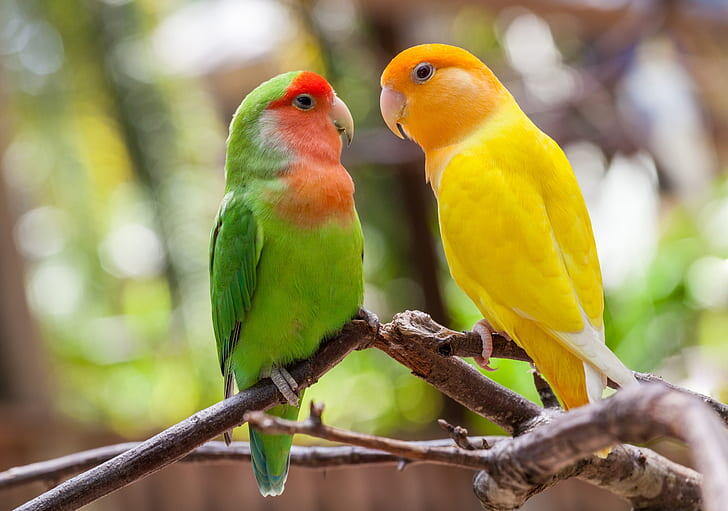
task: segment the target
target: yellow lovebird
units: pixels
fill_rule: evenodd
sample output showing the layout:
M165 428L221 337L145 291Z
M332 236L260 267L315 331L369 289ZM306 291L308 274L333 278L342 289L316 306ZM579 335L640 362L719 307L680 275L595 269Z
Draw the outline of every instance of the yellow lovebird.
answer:
M608 377L621 386L637 384L633 374L605 345L603 318L604 301L600 268L588 212L570 164L559 146L531 122L511 95L484 63L464 49L442 44L426 44L407 49L394 58L382 73L380 107L386 124L400 138L408 137L419 145L426 155L426 176L437 198L440 228L447 260L453 277L486 317L474 327L483 340L483 353L477 362L486 368L492 349L492 332L499 331L508 335L530 355L540 373L546 378L567 410L600 399Z

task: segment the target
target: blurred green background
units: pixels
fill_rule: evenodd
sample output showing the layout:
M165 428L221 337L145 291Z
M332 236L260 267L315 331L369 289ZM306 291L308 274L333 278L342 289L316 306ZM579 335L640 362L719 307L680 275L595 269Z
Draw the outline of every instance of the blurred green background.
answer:
M379 71L397 51L419 42L445 42L466 47L490 65L536 122L564 147L582 186L594 223L606 287L608 343L635 370L658 372L675 383L728 400L728 182L722 177L728 155L728 98L725 94L728 9L724 1L671 2L491 1L444 2L207 0L2 0L0 4L0 396L5 429L0 429L0 452L15 452L14 463L31 455L18 446L19 435L52 420L91 436L73 445L99 445L88 438L143 438L221 399L222 390L210 320L207 262L208 233L222 193L225 138L232 113L249 89L278 72L307 68L327 75L357 121L357 137L343 158L357 186L357 203L366 236L366 306L386 320L403 309L421 309L453 328L466 329L479 319L476 309L451 280L441 252L432 193L425 186L419 149L392 137L378 113ZM444 416L483 434L497 429L465 412L376 350L353 353L305 396L327 403L327 422L356 430L413 438L438 436L433 420ZM537 401L528 365L522 363L498 360L492 378ZM55 443L57 454L72 449Z

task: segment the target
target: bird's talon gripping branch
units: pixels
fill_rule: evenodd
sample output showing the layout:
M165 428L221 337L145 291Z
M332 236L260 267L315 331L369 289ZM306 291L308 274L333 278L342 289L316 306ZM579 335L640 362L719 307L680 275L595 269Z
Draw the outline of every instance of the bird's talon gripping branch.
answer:
M299 406L299 399L297 392L299 387L295 380L285 368L281 367L275 367L271 369L270 378L286 400L288 404L295 407Z
M482 341L482 355L474 357L475 362L482 368L488 371L494 371L497 369L490 366L489 363L493 350L493 341L492 337L493 331L492 327L487 320L483 319L473 325L472 330L479 335ZM500 333L505 337L507 337L507 334Z

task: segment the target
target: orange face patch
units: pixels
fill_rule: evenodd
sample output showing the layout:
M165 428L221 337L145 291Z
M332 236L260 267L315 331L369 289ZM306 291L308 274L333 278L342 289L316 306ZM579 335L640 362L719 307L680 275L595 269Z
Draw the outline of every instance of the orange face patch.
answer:
M291 167L279 176L287 184L282 194L271 198L275 203L275 210L283 219L303 228L313 228L332 220L348 224L354 217L354 186L351 178L339 161L342 141L330 115L335 96L333 90L323 77L309 72L303 72L294 81L281 99L270 104L268 108L270 121L274 133L291 156ZM291 103L301 94L308 95L314 103L311 107L302 109Z
M391 61L382 73L381 85L403 95L405 99L405 105L399 122L411 138L427 151L454 144L471 134L508 97L508 93L485 64L464 49L438 44L425 44L404 50ZM430 79L421 83L415 80L413 74L415 67L424 63L431 65L435 69Z
M283 178L288 186L281 199L276 206L276 210L281 217L303 228L312 228L333 220L346 225L354 219L354 183L344 167L337 164L309 166L299 165L295 166Z

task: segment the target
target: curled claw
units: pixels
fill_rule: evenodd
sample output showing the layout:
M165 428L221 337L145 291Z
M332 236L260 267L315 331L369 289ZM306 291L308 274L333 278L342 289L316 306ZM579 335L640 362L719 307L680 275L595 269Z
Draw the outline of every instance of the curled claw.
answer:
M475 362L482 368L488 371L493 371L497 370L489 365L490 360L493 350L493 343L492 336L493 330L491 325L484 319L479 321L474 325L472 330L479 335L482 341L482 346L483 346L481 355L474 357Z

